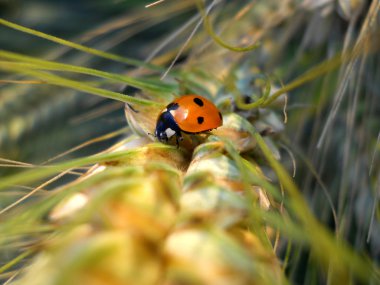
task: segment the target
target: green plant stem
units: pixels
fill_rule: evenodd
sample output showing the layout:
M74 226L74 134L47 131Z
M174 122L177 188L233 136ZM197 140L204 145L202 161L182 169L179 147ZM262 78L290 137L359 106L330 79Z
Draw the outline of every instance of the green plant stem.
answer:
M260 45L259 43L255 43L251 45L244 47L235 47L228 44L224 41L217 35L212 27L211 22L210 24L209 16L206 15L204 4L203 6L203 1L199 0L197 0L196 3L201 14L204 24L204 26L207 32L216 43L225 48L232 51L237 52L244 52L251 51L259 47Z
M163 68L152 64L147 63L117 55L109 53L88 47L66 40L29 28L13 23L2 18L0 18L0 24L16 30L42 38L47 40L85 52L91 54L104 58L134 66L145 67L152 70L159 71L163 71Z
M153 101L143 99L139 99L134 97L128 96L124 94L103 89L90 86L86 84L76 81L68 79L55 75L48 73L35 70L30 68L28 64L9 62L2 62L0 66L0 70L2 70L20 73L35 77L49 84L69 88L88 93L108 98L127 103L134 104L149 106L160 105Z

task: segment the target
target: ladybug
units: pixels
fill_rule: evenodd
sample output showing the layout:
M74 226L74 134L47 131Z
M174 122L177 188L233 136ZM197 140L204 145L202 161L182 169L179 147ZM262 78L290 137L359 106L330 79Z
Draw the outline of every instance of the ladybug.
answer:
M221 113L213 103L207 99L199 95L185 95L168 104L158 117L155 130L155 137L161 142L167 142L172 136L176 136L177 148L179 145L179 141L183 140L181 133L182 132L189 134L196 134L210 131L221 126L223 122Z

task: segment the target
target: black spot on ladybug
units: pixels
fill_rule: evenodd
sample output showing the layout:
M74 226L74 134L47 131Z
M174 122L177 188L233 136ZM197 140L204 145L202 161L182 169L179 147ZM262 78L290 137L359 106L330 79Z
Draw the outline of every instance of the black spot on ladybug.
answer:
M179 108L179 104L177 103L171 103L169 104L168 104L166 108L167 108L168 111L175 110Z
M197 97L196 96L193 100L198 106L202 107L204 104L202 100L203 99L201 99Z
M222 116L221 112L218 112L220 118L222 121Z
M200 116L198 117L197 118L198 124L202 124L204 121L204 117Z

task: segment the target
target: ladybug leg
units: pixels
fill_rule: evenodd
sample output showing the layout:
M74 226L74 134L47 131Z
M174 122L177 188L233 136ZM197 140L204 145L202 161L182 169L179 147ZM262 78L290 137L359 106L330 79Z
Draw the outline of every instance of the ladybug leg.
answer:
M184 140L183 139L183 138L180 132L177 132L176 135L176 144L178 149L179 147L179 142Z
M150 136L157 138L157 135L149 132L148 131L147 135Z

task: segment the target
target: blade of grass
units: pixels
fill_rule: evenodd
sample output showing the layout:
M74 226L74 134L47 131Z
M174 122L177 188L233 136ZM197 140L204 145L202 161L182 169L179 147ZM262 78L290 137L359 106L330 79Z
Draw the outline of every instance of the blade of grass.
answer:
M163 68L152 64L133 59L131 59L121 56L105 52L88 47L66 40L32 29L13 23L2 18L0 18L0 24L16 30L42 38L50 41L82 51L91 54L104 58L134 66L145 67L152 70L159 71L163 71Z
M291 206L290 210L297 216L303 227L305 237L310 245L316 257L323 262L326 267L333 266L334 268L333 272L338 275L334 277L342 280L346 280L347 275L353 273L364 282L368 282L375 273L373 266L369 260L359 256L353 252L343 240L339 239L335 239L331 233L315 219L291 178L275 158L259 133L252 133L270 165L276 173L281 183L287 191L291 200L289 204Z
M32 250L29 250L25 251L1 267L0 268L0 274L6 271L13 266L17 264L22 260L33 253L33 251Z
M168 92L173 92L176 87L175 85L156 81L157 82L152 83L143 79L136 79L128 76L110 73L90 68L82 67L69 64L65 64L56 62L39 59L32 57L19 54L3 50L0 50L0 57L10 60L14 60L23 63L32 63L28 66L33 69L38 69L58 71L66 71L70 72L83 74L90 75L102 78L109 79L116 82L122 82L127 84L138 88L145 89L153 91Z
M236 52L244 52L251 51L259 47L260 45L259 43L255 43L245 47L235 47L228 44L217 35L212 27L211 22L210 24L209 16L207 16L203 2L204 1L198 0L196 2L196 3L200 12L201 13L204 24L204 26L207 32L217 44L229 50ZM215 0L211 4L215 4L220 1Z
M126 127L119 130L100 136L89 140L65 151L41 163L41 165L44 165L76 151L83 148L95 143L110 139L127 132L127 130L130 128Z
M120 101L126 103L142 105L149 106L160 105L153 101L142 99L135 98L124 94L111 91L90 86L86 84L76 81L68 79L52 74L31 69L29 64L18 63L12 62L1 62L0 66L0 70L2 70L25 74L31 76L38 78L45 81L46 83L58 86L65 87L88 93Z
M146 147L142 147L138 149L132 149L123 151L119 151L112 153L107 153L99 154L87 157L76 159L66 162L59 164L46 166L42 168L38 168L23 172L19 174L12 175L8 177L3 177L0 182L0 190L15 184L24 184L35 181L65 170L103 162L107 162L115 160L125 159L127 157L133 157L137 153L145 151ZM175 147L158 143L149 145L150 148L163 149L172 149Z

